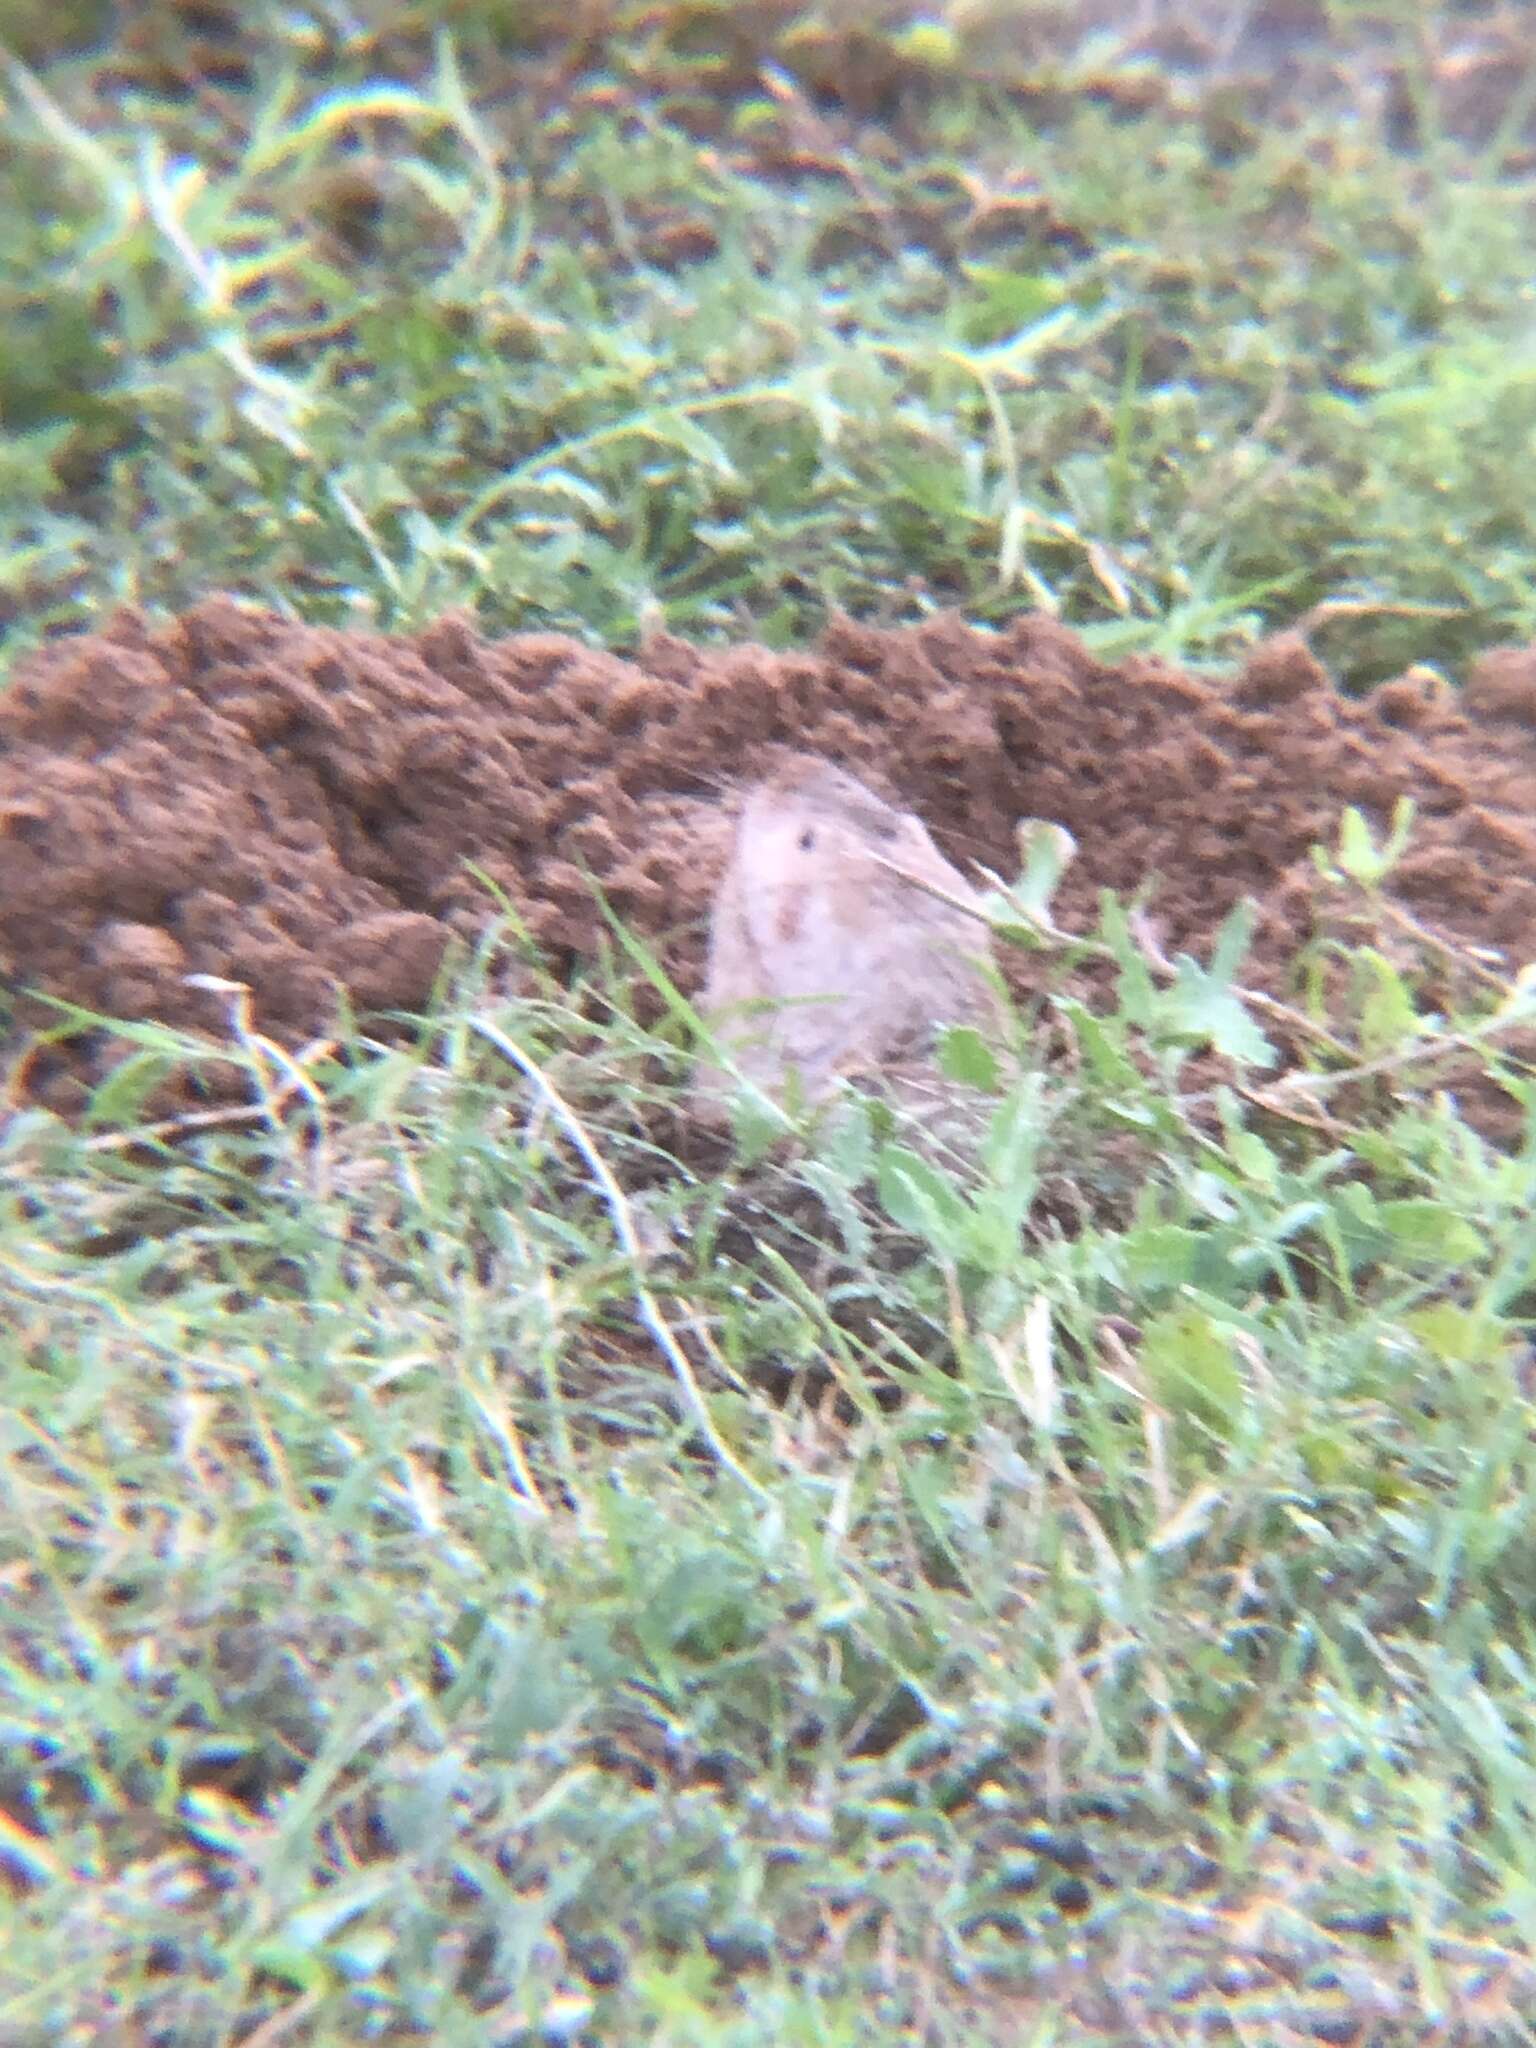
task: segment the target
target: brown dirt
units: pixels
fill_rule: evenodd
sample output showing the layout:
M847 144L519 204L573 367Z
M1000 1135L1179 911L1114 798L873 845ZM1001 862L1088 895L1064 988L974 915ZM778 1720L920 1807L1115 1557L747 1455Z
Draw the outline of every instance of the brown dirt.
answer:
M324 1027L341 983L365 1011L421 1006L450 933L474 933L494 907L467 862L502 886L557 962L590 950L602 928L585 870L690 989L701 979L703 916L725 852L721 787L754 774L782 742L830 755L919 812L947 854L1008 871L1019 815L1063 822L1081 847L1059 901L1064 923L1089 920L1101 887L1128 891L1156 872L1155 916L1168 946L1199 950L1240 894L1265 903L1257 972L1274 979L1310 912L1298 876L1347 803L1384 822L1401 792L1417 797L1420 820L1396 890L1428 922L1526 961L1536 952L1536 649L1487 654L1460 697L1414 675L1348 702L1297 639L1269 642L1231 679L1211 683L1149 658L1102 665L1069 630L1037 616L990 635L950 618L891 632L838 620L813 653L704 649L663 637L631 661L546 633L489 642L455 619L402 639L304 626L215 598L159 630L132 614L31 657L0 704L0 952L13 978L113 1014L208 1026L220 1018L216 999L183 979L206 972L250 984L260 1025L291 1041Z

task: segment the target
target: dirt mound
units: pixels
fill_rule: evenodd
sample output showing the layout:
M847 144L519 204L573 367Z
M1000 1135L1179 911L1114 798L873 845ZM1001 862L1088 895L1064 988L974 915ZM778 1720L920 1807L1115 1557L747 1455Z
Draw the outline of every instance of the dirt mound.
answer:
M364 1010L420 1006L450 932L473 933L493 906L471 863L519 905L537 939L558 958L590 948L600 928L589 873L619 913L657 940L684 987L700 979L703 915L726 848L719 793L788 742L840 760L920 813L947 854L1008 870L1020 814L1059 820L1080 843L1060 904L1065 921L1091 916L1098 891L1162 877L1154 908L1169 946L1199 949L1237 897L1250 892L1269 905L1261 943L1272 970L1296 935L1295 867L1350 803L1383 822L1403 791L1418 799L1419 824L1397 888L1430 921L1528 960L1536 949L1536 650L1488 654L1460 698L1413 676L1345 701L1299 640L1268 643L1232 679L1212 684L1150 658L1106 666L1064 627L1035 616L991 635L949 618L894 632L837 621L814 653L702 648L664 637L630 661L545 633L488 642L456 619L400 639L303 626L217 598L158 630L131 613L30 659L0 704L0 952L12 977L110 1013L207 1026L219 1012L184 976L209 972L250 984L262 1026L290 1040L324 1027L341 983Z

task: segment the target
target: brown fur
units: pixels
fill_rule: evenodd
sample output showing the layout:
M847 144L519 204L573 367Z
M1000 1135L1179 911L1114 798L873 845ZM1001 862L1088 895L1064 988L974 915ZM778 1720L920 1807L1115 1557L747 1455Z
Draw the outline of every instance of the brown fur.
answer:
M976 1018L989 1010L988 944L974 889L938 851L920 820L889 805L849 773L813 756L793 755L744 797L729 859L713 903L704 1009L748 1079L772 1088L794 1067L811 1096L823 1091L839 1073L880 1067L926 1047L937 1024ZM722 1088L722 1074L708 1066L699 1079L706 1100Z

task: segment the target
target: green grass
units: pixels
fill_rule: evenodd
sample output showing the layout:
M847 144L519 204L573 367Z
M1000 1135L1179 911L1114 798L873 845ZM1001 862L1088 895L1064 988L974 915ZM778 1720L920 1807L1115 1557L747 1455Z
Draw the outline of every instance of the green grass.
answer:
M375 10L388 32L340 37L319 8L237 37L246 82L168 93L193 59L169 9L107 81L88 55L10 79L0 195L9 227L0 280L0 408L5 440L4 591L21 640L124 599L174 607L214 583L317 617L409 623L467 604L492 626L559 623L620 643L657 617L692 633L800 637L835 603L900 617L951 602L984 619L1046 603L1111 647L1215 657L1321 602L1339 606L1324 642L1347 676L1362 680L1532 630L1530 497L1510 456L1536 414L1529 316L1529 177L1500 176L1501 146L1392 155L1371 111L1373 40L1338 6L1339 36L1361 51L1338 104L1289 106L1269 125L1232 97L1182 84L1142 116L1076 84L1135 84L1147 67L1061 55L1052 102L1000 89L981 20L903 44L890 134L865 136L811 87L871 71L829 35L707 4L624 17L552 86L550 55L509 48L514 10L403 6ZM1423 58L1400 38L1411 85Z
M1373 1065L1358 1123L1322 1078L1264 1095L1270 1056L1225 971L1168 984L1145 967L1112 907L1102 930L1119 994L1091 1017L1065 988L1049 1007L1075 1052L1043 1066L1026 1029L1016 1072L962 1035L946 1056L982 1093L986 1134L971 1157L915 1151L896 1112L852 1098L793 1145L744 1125L739 1161L681 1163L653 1142L682 1049L676 1025L647 1034L594 982L584 1025L557 991L498 1001L472 973L413 1044L322 1048L294 1067L240 1028L220 1047L137 1026L138 1060L80 1129L23 1112L4 1134L6 1720L11 1863L24 1885L0 1977L4 2039L104 2038L136 2019L157 2039L443 2040L1080 2040L1081 1958L1151 2011L1184 1979L1186 2028L1229 2006L1199 1972L1279 1953L1296 1979L1236 2001L1249 2026L1396 2009L1395 2042L1482 1999L1482 2039L1524 2039L1532 1916L1531 1444L1520 1319L1536 1265L1536 1145L1492 1149L1429 1086L1466 1047L1528 1116L1533 1087L1496 1049L1530 998L1484 1024L1426 1016L1385 966L1369 963L1331 1021ZM131 1103L174 1064L242 1060L260 1115L156 1136ZM1192 1089L1191 1052L1236 1047L1223 1090Z
M1067 947L1011 1048L956 1035L944 1057L980 1101L977 1143L934 1155L888 1105L852 1098L789 1138L760 1108L712 1146L677 1117L688 1020L638 1021L614 964L510 1000L471 962L414 1034L280 1053L233 1018L220 1042L127 1026L132 1055L76 1127L18 1107L0 1133L0 1869L12 1893L0 1966L0 2042L805 2044L1217 2039L1528 2040L1536 2003L1536 1668L1528 1320L1536 1274L1536 1086L1519 1053L1530 995L1459 966L1424 978L1377 901L1372 849L1347 830L1335 858L1342 939L1289 1017L1242 995L1240 937L1170 981L1107 904L1092 1009ZM692 633L801 638L834 602L897 618L950 602L983 619L1047 601L1107 644L1212 659L1311 605L1337 604L1326 645L1354 681L1530 630L1530 494L1510 448L1530 430L1528 178L1445 134L1390 154L1369 105L1267 124L1188 84L1136 116L1079 87L1142 76L1115 48L1057 55L1049 104L999 83L985 19L869 33L903 90L861 128L812 88L847 56L832 29L699 7L630 17L555 79L553 38L510 10L401 6L349 51L302 9L246 31L247 83L179 94L186 30L153 15L131 65L50 50L35 8L0 147L4 576L18 646L127 597L165 607L225 585L311 617L410 623L463 603L494 627L556 622L620 644L658 616ZM157 1082L216 1058L240 1065L253 1113L161 1129ZM1003 208L966 244L960 181L1028 173L1050 205ZM1298 1077L1274 1082L1266 1034L1304 1046ZM1039 944L1039 892L1011 913L1017 942ZM1365 50L1370 23L1340 1L1340 46Z

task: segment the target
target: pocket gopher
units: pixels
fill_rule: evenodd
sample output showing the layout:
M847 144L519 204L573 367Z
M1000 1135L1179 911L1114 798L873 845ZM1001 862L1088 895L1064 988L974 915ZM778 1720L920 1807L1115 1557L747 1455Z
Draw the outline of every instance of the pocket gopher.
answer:
M748 1080L773 1090L796 1068L808 1098L825 1093L840 1074L862 1069L876 1074L929 1048L938 1025L995 1016L987 929L975 890L939 852L919 818L890 806L847 772L819 758L795 754L745 794L729 860L714 899L703 1010ZM695 1084L702 1101L718 1100L729 1084L719 1069L704 1066Z

